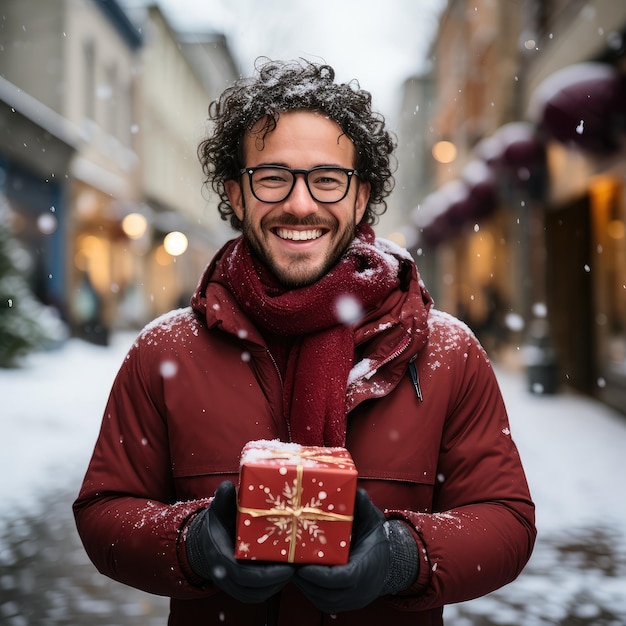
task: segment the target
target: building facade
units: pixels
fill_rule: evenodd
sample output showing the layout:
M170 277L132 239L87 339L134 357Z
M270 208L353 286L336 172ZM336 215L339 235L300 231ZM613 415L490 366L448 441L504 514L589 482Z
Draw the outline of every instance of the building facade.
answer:
M547 146L547 169L549 184L543 197L546 246L545 278L550 325L559 356L561 374L578 389L597 396L626 414L626 11L626 5L605 0L584 2L553 2L548 10L537 3L531 24L542 52L528 59L525 68L524 95L527 116L537 127Z
M140 326L154 316L185 302L200 271L222 239L214 201L202 195L202 173L195 153L203 132L208 106L218 87L233 78L236 69L223 38L210 34L213 42L205 56L215 61L200 68L191 53L203 43L183 43L155 6L144 7L136 15L114 0L2 0L0 63L0 187L16 215L15 233L32 254L31 283L40 299L56 306L75 334L106 344L110 328Z
M557 372L553 387L565 384L598 397L626 413L626 247L625 134L626 5L608 0L542 2L531 0L512 2L450 0L443 13L432 49L435 102L430 122L433 130L431 159L434 184L422 190L410 219L418 240L415 252L424 260L438 305L461 316L474 328L496 359L502 346L510 347L530 369L534 359L550 359Z

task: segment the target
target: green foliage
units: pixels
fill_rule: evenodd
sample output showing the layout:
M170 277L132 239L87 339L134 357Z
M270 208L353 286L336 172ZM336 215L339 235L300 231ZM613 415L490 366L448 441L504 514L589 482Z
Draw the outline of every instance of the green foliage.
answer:
M19 244L11 231L12 213L5 197L0 194L0 367L13 367L19 364L20 358L50 342L57 341L64 336L64 327L55 312L38 301L33 294L25 277L25 270L28 264L28 254Z

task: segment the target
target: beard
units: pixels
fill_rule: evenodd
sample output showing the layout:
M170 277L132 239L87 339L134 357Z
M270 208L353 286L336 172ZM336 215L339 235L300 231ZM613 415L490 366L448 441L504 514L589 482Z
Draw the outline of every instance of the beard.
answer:
M324 237L334 237L335 241L329 246L321 260L313 261L310 253L306 252L291 254L288 263L280 262L273 253L267 239L275 236L272 232L272 221L278 221L274 218L265 223L261 222L260 227L255 227L247 217L247 210L244 214L242 231L256 257L266 265L281 285L289 289L293 289L306 286L315 283L326 274L340 259L356 235L356 225L354 217L346 223L341 231L338 222L330 218L322 221L317 215L300 220L290 215L280 216L280 226L320 227L327 231Z

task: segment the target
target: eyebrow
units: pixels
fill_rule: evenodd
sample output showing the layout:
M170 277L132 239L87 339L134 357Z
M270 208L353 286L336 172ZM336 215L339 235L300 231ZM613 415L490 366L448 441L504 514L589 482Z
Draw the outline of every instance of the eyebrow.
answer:
M346 166L338 164L324 163L319 164L315 165L310 168L293 168L285 163L281 162L262 162L250 167L270 166L279 167L284 167L288 169L304 169L308 170L316 168L334 168L351 169L355 169L351 166Z

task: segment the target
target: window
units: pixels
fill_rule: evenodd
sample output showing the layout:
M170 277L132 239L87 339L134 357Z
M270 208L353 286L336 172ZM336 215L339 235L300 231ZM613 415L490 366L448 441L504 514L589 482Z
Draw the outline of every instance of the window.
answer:
M91 39L84 43L83 50L84 61L83 72L83 83L84 117L90 120L95 120L96 110L96 61L95 44Z

